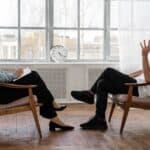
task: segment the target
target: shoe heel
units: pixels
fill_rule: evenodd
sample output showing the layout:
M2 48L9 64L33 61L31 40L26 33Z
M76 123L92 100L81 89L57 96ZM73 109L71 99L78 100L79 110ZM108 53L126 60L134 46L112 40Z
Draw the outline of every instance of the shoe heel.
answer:
M55 126L52 124L49 125L49 130L51 131L55 131Z

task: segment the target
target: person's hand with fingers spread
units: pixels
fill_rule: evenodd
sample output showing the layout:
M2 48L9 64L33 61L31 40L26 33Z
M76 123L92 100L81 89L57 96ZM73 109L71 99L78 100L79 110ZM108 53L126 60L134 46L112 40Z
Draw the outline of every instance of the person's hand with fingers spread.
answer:
M140 45L142 49L142 63L143 67L144 77L146 82L150 82L150 67L148 59L148 55L150 51L150 40L146 43L145 39L143 42L140 42Z
M150 51L150 39L146 45L146 41L144 39L143 43L141 42L140 41L140 45L142 49L142 54L143 56L147 56Z

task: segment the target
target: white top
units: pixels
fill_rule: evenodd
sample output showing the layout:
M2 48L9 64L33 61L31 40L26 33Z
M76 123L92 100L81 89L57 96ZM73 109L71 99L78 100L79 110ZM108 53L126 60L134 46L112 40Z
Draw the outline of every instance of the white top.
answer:
M139 97L143 98L144 97L149 97L150 95L150 85L146 85L148 86L140 86L138 87ZM145 81L144 74L143 73L139 76L134 78L137 80L137 83L144 83Z

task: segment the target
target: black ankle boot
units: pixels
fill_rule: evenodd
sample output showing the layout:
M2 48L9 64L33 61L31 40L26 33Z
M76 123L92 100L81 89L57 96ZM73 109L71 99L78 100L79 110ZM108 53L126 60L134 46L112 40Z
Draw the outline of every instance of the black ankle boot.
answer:
M93 117L88 121L86 123L80 124L80 127L83 129L93 129L106 130L107 128L107 123L105 119L98 118L94 116L95 117Z
M72 97L76 99L77 100L90 104L94 104L94 95L89 92L91 91L87 91L86 90L82 91L72 91L71 93Z
M49 127L50 132L51 131L55 131L56 128L58 128L65 131L67 130L71 130L75 128L71 126L63 126L51 121L50 120Z

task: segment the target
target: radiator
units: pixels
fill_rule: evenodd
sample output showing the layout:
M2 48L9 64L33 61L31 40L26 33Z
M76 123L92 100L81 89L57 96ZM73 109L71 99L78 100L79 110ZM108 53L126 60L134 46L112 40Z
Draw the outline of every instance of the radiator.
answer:
M101 68L88 68L88 88L92 88L91 87L100 75L103 71L103 69Z
M67 88L66 80L67 82L66 75L67 75L66 70L65 68L60 68L56 69L50 68L43 69L44 68L36 70L38 71L38 72L45 82L48 88L52 93L55 98L62 99L66 98L66 89L67 91L66 86Z

